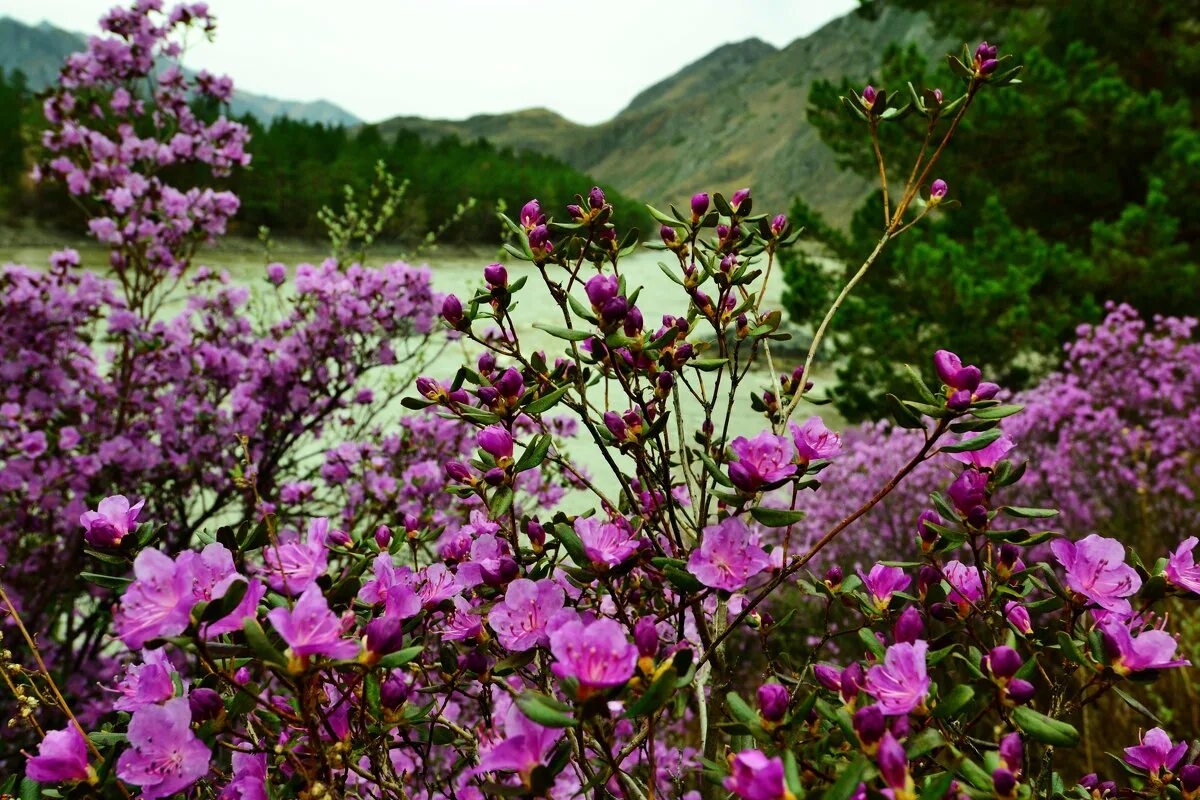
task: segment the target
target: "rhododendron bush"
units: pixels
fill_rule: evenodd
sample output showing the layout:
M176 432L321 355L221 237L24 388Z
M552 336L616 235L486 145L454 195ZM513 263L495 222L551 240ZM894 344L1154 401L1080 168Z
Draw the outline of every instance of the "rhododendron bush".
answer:
M750 190L695 195L684 209L652 210L677 304L659 323L643 317L639 276L624 267L637 237L613 227L613 207L599 188L583 194L558 217L534 199L509 221L511 265L489 264L472 295L435 297L422 270L337 263L267 271L274 288L252 297L189 262L235 201L169 189L172 160L191 157L219 171L245 161L244 140L228 122L193 119L185 74L159 68L154 99L132 95L125 83L148 74L179 26L212 24L201 5L162 14L150 1L106 17L107 36L69 63L49 104L48 175L95 206L91 231L113 246L113 284L58 254L48 274L10 267L5 334L25 355L5 362L5 677L26 751L5 788L83 797L623 797L858 798L1196 796L1200 779L1185 742L1158 725L1128 744L1112 777L1065 772L1060 752L1078 745L1081 709L1137 683L1189 666L1156 603L1200 590L1194 538L1142 560L1111 535L1057 532L1055 511L1022 498L1088 495L1083 484L1060 485L1009 454L1016 424L1046 425L952 352L930 353L941 382L895 400L897 418L912 434L889 445L887 475L839 492L853 444L797 409L811 395L813 360L843 301L892 239L956 202L934 169L977 94L1014 85L1017 71L986 42L949 60L961 90L857 91L844 102L873 141L880 126L916 119L925 133L901 186L880 161L884 224L875 250L819 322L802 366L783 363L781 314L761 303L778 253L798 238L785 216L756 215ZM927 505L880 561L822 565L828 550L867 552L857 523L931 464L942 466ZM411 415L397 420L370 373L409 367L451 336L479 354L452 375L420 374L397 391ZM740 387L760 387L761 431L745 437L730 433ZM554 348L531 350L511 314L519 302L536 303ZM159 313L175 282L192 287L180 316ZM1089 382L1067 380L1049 392L1084 403ZM815 528L805 515L835 496L839 508ZM228 96L228 82L197 75L198 92ZM584 470L570 454L587 449L600 469ZM123 117L144 112L153 125L125 125Z

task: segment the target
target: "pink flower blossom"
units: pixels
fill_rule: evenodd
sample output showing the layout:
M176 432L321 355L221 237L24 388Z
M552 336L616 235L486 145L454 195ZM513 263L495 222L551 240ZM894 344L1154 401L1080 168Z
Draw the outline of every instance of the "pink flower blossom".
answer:
M211 753L205 745L197 739L191 728L191 712L186 698L176 698L162 705L147 706L134 713L128 727L129 748L122 752L117 763L116 773L120 779L141 789L141 797L145 800L155 800L185 790L208 772Z
M905 574L902 568L876 563L866 575L859 568L858 573L875 606L880 611L884 610L890 605L893 595L897 592L904 591L911 582L911 578Z
M165 649L159 648L152 650L143 650L141 654L142 662L128 664L123 678L117 683L116 690L121 696L112 704L115 709L124 711L135 712L144 706L164 703L175 696L174 676L177 672L175 668L165 656Z
M802 425L798 425L794 422L788 423L796 450L797 459L804 462L820 459L831 459L841 453L841 437L827 428L820 417L813 415Z
M190 577L185 570L178 570L175 562L158 550L148 549L140 552L134 562L135 581L127 588L115 616L114 622L118 635L127 646L137 650L149 639L180 634L187 626L189 613L196 600L191 593Z
M27 756L25 775L31 780L43 783L51 783L88 780L91 774L88 759L87 744L82 734L73 723L60 730L47 731L39 746L37 756Z
M926 669L926 655L928 644L923 640L917 640L911 643L900 643L890 646L886 651L883 663L874 665L868 670L864 689L877 700L885 715L892 716L906 715L922 705L930 687L930 681Z
M294 535L277 546L272 544L263 548L263 558L265 565L262 571L272 589L291 596L299 595L325 573L328 559L326 541L330 521L325 518L312 519L306 539L303 544Z
M755 492L765 486L777 483L794 474L797 470L794 461L795 449L791 440L784 436L776 435L766 429L752 439L737 437L729 445L738 459L729 464L729 476L734 485L745 491Z
M984 591L984 584L978 568L952 559L944 565L943 571L947 582L951 588L946 598L957 605L960 614L964 616L969 613L973 604L977 603L982 599Z
M1140 744L1125 748L1125 761L1132 766L1146 771L1156 776L1161 771L1171 772L1187 752L1188 744L1186 740L1174 745L1163 729L1156 727L1146 732Z
M477 767L472 771L476 774L491 771L516 772L524 781L528 779L534 768L545 763L554 746L562 737L562 731L541 726L526 718L514 703L510 707L504 721L504 738L484 752Z
M1166 578L1171 584L1194 593L1200 593L1200 565L1195 564L1193 552L1200 539L1193 536L1184 540L1169 557L1164 572Z
M142 500L131 506L127 498L121 494L101 499L96 511L85 511L78 520L84 528L86 541L94 547L118 547L125 536L133 529L145 502Z
M1120 615L1127 615L1132 611L1128 598L1141 588L1141 578L1133 568L1125 563L1125 549L1118 540L1092 534L1077 542L1071 542L1065 539L1057 539L1051 545L1052 552L1066 571L1066 582L1070 589L1105 610Z
M640 545L640 537L623 519L614 521L603 521L594 517L579 517L575 520L574 528L584 546L585 552L594 564L612 567L620 564L637 552Z
M337 660L354 658L360 649L357 643L343 638L340 621L336 615L330 611L326 600L319 587L313 584L302 593L294 608L277 607L268 612L268 619L283 638L295 656L321 655Z
M740 752L731 761L731 776L724 778L724 788L744 800L781 800L786 797L787 792L784 777L784 767L780 757L768 757L758 749L748 749Z
M563 608L565 596L564 589L552 580L544 579L536 582L522 578L509 583L503 602L496 605L489 614L488 620L502 646L511 651L524 651L536 646L547 644L549 640L546 628L548 621Z
M637 649L628 639L625 629L619 623L604 617L586 626L581 620L570 621L550 633L550 649L556 660L551 669L560 677L575 677L579 682L582 694L588 694L590 690L623 685L632 676L638 657Z
M1135 637L1128 624L1116 619L1107 619L1099 624L1111 653L1113 670L1124 675L1145 670L1190 666L1189 660L1174 658L1178 643L1169 633L1156 629L1144 630Z
M719 523L705 528L700 546L693 551L688 561L688 571L706 586L732 592L743 588L751 578L770 566L770 557L755 541L745 522L741 518L728 517Z

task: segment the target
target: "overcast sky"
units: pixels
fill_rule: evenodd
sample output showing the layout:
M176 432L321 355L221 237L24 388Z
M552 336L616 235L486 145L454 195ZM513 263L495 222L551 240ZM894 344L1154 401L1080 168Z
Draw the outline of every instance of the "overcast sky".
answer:
M230 74L239 88L285 99L304 100L329 99L370 122L401 114L455 118L543 105L579 122L596 123L612 117L639 91L723 44L756 36L780 47L856 7L855 0L538 0L208 0L218 19L217 40L189 48L187 66ZM96 20L115 0L0 0L0 13L34 24L43 20L84 34L96 30Z

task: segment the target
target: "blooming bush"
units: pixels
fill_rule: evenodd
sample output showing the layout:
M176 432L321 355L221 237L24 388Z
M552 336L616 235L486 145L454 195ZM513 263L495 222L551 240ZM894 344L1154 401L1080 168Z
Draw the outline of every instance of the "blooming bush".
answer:
M108 682L117 698L84 721L71 710L11 597L0 595L31 664L3 672L40 744L26 755L24 793L57 782L59 791L106 796L349 797L621 796L787 798L1104 796L1116 788L1094 776L1062 776L1055 752L1079 744L1076 715L1121 684L1187 666L1154 603L1200 587L1190 539L1151 570L1110 537L1062 538L1036 524L1055 511L1012 504L1022 478L999 426L1022 410L951 352L934 355L940 386L914 382L914 398L896 401L901 419L917 433L888 477L843 504L840 519L805 541L803 507L835 485L844 443L819 420L792 421L839 299L821 320L803 366L781 375L770 345L788 337L761 300L778 252L797 239L785 216L754 215L750 190L692 197L689 209L657 211L666 273L680 286L677 313L649 326L638 305L641 290L622 262L636 242L614 230L609 200L594 188L555 222L535 199L506 223L521 271L492 263L472 296L441 299L444 326L483 353L452 376L418 376L403 404L424 414L407 443L388 427L331 448L316 467L326 487L290 477L292 443L339 416L364 363L391 362L374 330L396 324L392 279L409 273L329 265L298 271L294 314L250 340L227 387L231 430L245 452L231 483L249 499L240 524L217 528L202 517L187 535L160 534L179 489L168 482L139 497L95 497L71 535L89 543L93 582L122 588L110 620L102 603L94 627L114 633L123 674ZM952 200L931 171L978 92L1008 86L1016 75L987 43L951 62L964 80L961 96L913 92L913 103L871 88L845 101L872 136L912 111L926 120L926 141L894 206L882 161L885 225L875 253L843 291L843 299L891 239ZM957 465L919 524L922 536L856 575L808 569L821 552L925 464L946 455ZM1126 781L1138 792L1195 796L1200 770L1159 727L1125 751ZM747 438L728 434L740 384L769 380L764 431ZM518 300L541 302L550 312L539 327L560 343L552 353L530 350L509 313ZM779 599L803 595L824 614L804 647L780 648L799 623ZM589 476L561 448L573 425L609 473ZM438 484L424 460L401 455L433 447L445 482ZM556 473L571 482L573 512L557 508ZM1049 542L1054 561L1035 560L1033 546ZM33 712L48 697L60 718Z

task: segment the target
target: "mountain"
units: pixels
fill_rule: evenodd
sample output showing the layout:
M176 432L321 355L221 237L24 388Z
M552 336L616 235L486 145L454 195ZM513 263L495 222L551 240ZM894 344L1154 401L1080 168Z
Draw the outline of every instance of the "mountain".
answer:
M870 186L862 179L836 169L833 155L806 120L807 95L812 81L875 72L884 47L894 43L934 47L937 42L926 17L889 6L872 18L855 11L780 49L756 39L725 45L638 94L616 117L599 125L581 126L542 108L449 121L399 116L379 124L385 137L405 128L426 137L486 138L501 146L547 152L651 204L683 203L698 190L731 191L742 186L753 186L759 210L786 210L792 196L799 194L837 224L845 224Z
M8 72L19 68L25 75L31 88L40 91L53 83L65 58L70 54L85 49L86 41L83 36L60 29L46 22L31 26L7 17L0 17L0 68ZM249 114L266 123L278 116L286 116L292 119L336 125L354 125L362 122L358 117L330 102L322 100L306 102L285 100L238 90L229 106L235 115Z

